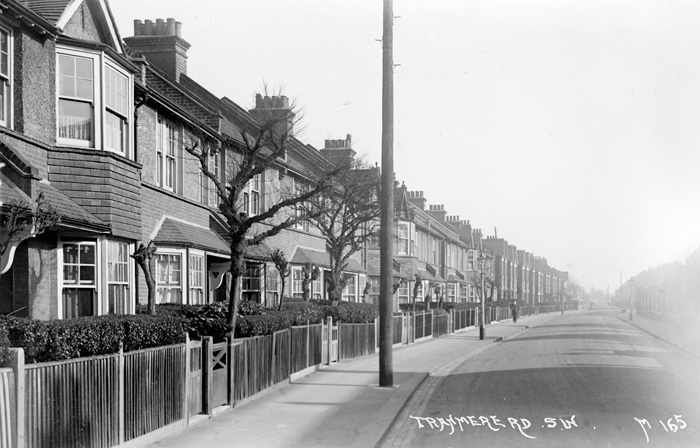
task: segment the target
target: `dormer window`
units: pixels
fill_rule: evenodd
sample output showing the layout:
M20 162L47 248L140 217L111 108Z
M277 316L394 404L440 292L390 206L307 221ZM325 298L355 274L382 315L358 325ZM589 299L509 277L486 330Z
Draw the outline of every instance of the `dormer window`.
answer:
M132 105L132 82L131 75L119 67L102 53L92 53L60 48L57 57L58 91L57 108L58 113L57 134L57 142L61 145L91 148L111 151L126 157L132 157L130 146L131 139L130 120Z

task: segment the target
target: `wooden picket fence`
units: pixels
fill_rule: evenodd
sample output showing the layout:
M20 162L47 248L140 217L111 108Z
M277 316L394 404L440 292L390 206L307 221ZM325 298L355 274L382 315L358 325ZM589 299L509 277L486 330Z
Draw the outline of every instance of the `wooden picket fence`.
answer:
M154 431L189 425L189 420L200 414L211 415L218 406L234 406L277 384L290 380L293 375L318 366L375 353L378 343L378 323L334 325L330 319L322 324L295 327L269 335L215 343L209 337L170 346L55 362L25 364L22 349L13 349L15 356L8 368L0 368L0 448L21 447L118 447ZM479 312L475 309L464 309L438 315L431 311L392 316L394 346L406 345L463 330L479 324ZM510 317L509 308L491 308L486 315L487 321L502 320ZM555 306L532 306L521 309L521 315L555 311Z

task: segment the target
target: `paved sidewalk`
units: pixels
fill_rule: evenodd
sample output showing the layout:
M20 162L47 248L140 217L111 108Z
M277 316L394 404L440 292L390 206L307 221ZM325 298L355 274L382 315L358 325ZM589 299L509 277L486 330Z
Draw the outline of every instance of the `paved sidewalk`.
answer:
M641 316L635 312L631 321L629 318L629 312L626 311L617 317L644 331L658 339L675 346L696 357L700 358L700 325L690 323L680 324L675 324L662 321Z
M541 324L560 315L559 312L521 318L517 324L509 321L488 325L485 332L486 340L480 341L477 328L393 350L394 388L378 388L378 354L344 361L322 369L239 407L231 409L180 432L145 446L177 448L216 447L372 447L376 445L409 398L430 373L438 373L457 361L461 362L492 346L494 342L517 335L528 327Z

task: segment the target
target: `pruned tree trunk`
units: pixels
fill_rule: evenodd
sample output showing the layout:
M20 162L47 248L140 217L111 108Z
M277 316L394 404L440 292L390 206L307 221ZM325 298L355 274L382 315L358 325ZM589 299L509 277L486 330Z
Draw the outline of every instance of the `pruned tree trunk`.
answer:
M279 300L278 310L281 311L282 309L282 305L285 288L285 277L283 276L281 276L281 290Z
M236 243L232 243L231 267L230 270L231 276L230 295L229 304L227 312L227 321L231 329L231 333L235 336L237 313L241 298L241 291L239 285L243 272L244 257L248 246L247 241L244 239Z
M146 247L142 243L137 250L131 256L141 268L144 274L148 292L148 314L155 315L156 295L155 262L157 248L151 240Z

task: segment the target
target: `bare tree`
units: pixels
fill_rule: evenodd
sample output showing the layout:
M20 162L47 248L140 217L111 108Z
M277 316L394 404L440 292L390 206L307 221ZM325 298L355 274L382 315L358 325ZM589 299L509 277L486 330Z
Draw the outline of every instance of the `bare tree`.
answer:
M419 274L415 274L415 280L414 287L412 293L412 312L416 313L415 312L415 306L418 294L422 286L422 279L420 275Z
M291 272L290 266L288 261L283 251L276 249L271 253L270 258L274 265L280 276L281 290L279 299L278 310L282 310L282 305L285 288L286 278L290 276Z
M471 279L472 286L476 288L479 298L485 298L486 303L491 301L494 295L494 291L496 287L493 274L493 263L485 263L485 262L476 266L476 269L473 273ZM482 292L482 283L484 288L484 295Z
M234 334L240 295L239 281L244 273L244 260L249 247L256 245L303 220L311 218L306 214L293 214L295 207L312 199L328 188L328 179L336 172L329 166L316 167L316 173L306 180L308 188L281 193L276 199L268 195L264 208L253 214L245 211L249 204L245 194L246 186L258 176L278 166L279 161L285 158L292 140L291 132L294 127L297 114L293 107L271 108L265 111L265 116L259 116L256 125L241 123L240 142L231 138L223 141L222 150L227 151L227 160L222 179L209 166L209 143L201 139L188 142L185 146L186 151L198 159L201 171L211 183L219 199L218 208L226 224L231 253L230 273L231 277L229 306L227 312L227 321Z
M378 168L369 167L361 160L353 160L344 164L332 179L332 186L327 194L318 197L309 204L309 213L315 226L319 229L326 239L330 262L330 272L326 278L327 290L332 301L340 301L343 290L347 284L348 277L344 274L351 256L365 247L375 235L379 225L380 206L378 200L379 172Z
M148 314L155 315L156 295L156 281L155 264L157 248L153 241L150 241L146 247L142 243L135 252L131 256L141 268L144 274L148 292Z
M2 230L0 233L0 259L4 260L6 253L12 244L16 244L28 238L42 234L47 229L58 224L61 220L60 214L53 205L48 202L45 197L43 192L40 192L32 205L24 201L13 199L7 205L7 210L0 218L0 222Z

